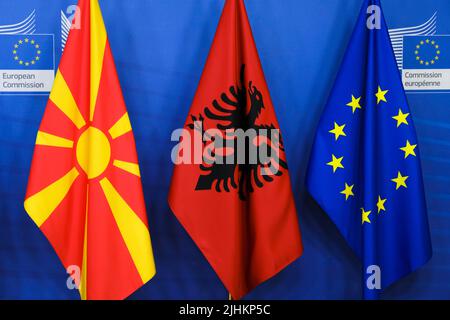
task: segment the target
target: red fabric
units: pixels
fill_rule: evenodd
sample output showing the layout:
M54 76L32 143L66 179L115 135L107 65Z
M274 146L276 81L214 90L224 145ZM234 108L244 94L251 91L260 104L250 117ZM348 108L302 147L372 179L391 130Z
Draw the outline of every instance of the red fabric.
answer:
M175 166L169 196L169 204L174 213L208 260L234 299L239 299L261 283L273 276L301 255L303 251L296 210L287 169L281 169L282 176L273 176L273 182L266 182L259 176L264 183L262 187L253 186L254 190L243 201L239 196L238 189L228 185L229 191L223 188L226 181L213 184L210 190L196 190L200 175L208 174L197 164L180 164ZM243 2L242 0L227 0L185 127L193 137L192 116L205 118L204 129L217 128L218 124L227 126L227 121L211 119L206 116L205 107L217 114L225 114L214 109L212 101L217 100L224 108L233 108L222 100L223 92L231 96L230 86L245 88L247 95L246 110L240 110L240 116L245 120L241 123L248 124L252 105L250 97L253 86L263 95L264 107L255 122L255 126L273 126L279 128ZM238 186L241 178L237 168L233 175ZM285 155L283 150L279 157L285 161ZM244 70L243 83L241 79L241 70ZM217 184L220 191L216 190Z

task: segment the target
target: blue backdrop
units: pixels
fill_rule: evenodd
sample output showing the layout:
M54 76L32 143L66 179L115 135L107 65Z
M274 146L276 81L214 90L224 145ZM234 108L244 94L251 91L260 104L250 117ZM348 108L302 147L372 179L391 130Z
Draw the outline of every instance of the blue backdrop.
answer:
M208 53L225 0L100 0L123 91L136 137L157 268L157 276L130 298L139 299L227 299L227 293L212 269L170 211L167 204L167 194L172 170L170 133L184 123ZM349 39L361 5L362 0L246 0L248 14L273 100L284 136L305 248L304 255L284 271L252 292L247 298L280 299L357 299L361 297L360 264L335 227L307 194L304 184L304 176L315 129ZM35 137L48 96L16 96L0 95L0 299L78 299L78 292L66 288L66 273L48 242L24 211L23 202ZM450 299L450 93L416 94L407 94L420 142L433 246L433 258L425 267L389 288L383 297L387 299ZM28 0L20 1L0 0L0 25L14 24L25 19L35 9L36 33L55 34L56 65L61 53L61 15L75 0ZM396 28L420 25L437 12L437 34L450 34L450 4L448 0L383 0L384 11L389 28Z

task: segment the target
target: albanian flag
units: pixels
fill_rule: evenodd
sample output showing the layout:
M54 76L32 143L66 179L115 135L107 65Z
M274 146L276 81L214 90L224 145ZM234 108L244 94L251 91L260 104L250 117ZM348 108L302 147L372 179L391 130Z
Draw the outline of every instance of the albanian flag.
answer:
M176 160L169 197L170 207L212 266L234 299L239 299L261 283L275 275L302 254L302 244L281 135L248 20L243 0L227 0L206 65L176 152ZM199 158L198 149L199 144L201 148Z
M72 279L78 286L82 299L124 299L152 278L155 273L155 268L140 177L139 167L131 125L123 98L99 5L97 0L80 0L81 28L71 30L47 106L37 136L25 203L25 210L49 240L65 267L73 270Z

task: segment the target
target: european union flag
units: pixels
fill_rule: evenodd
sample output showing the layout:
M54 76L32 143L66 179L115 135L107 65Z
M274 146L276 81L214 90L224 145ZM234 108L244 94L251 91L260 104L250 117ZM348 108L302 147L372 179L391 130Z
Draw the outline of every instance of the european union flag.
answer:
M29 35L13 34L0 34L0 70L54 70L54 63L53 50L54 42L53 35L47 35L33 34Z
M402 85L379 0L365 0L362 9L333 89L318 127L307 174L307 187L311 194L333 221L363 263L363 276L364 298L369 299L377 298L379 293L394 282L412 272L428 261L431 256L431 245L417 139L411 114Z

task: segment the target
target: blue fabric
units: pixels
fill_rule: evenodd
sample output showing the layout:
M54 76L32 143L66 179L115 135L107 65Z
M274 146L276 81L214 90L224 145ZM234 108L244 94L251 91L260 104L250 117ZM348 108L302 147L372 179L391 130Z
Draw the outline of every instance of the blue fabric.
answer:
M209 265L168 208L167 195L173 166L170 160L170 152L174 144L170 142L171 131L184 125L223 7L224 0L99 0L102 10L119 76L135 134L157 268L157 276L130 298L139 299L227 299L228 294ZM283 134L305 248L304 255L280 274L253 291L247 298L288 299L358 299L362 296L359 261L329 218L310 197L305 187L304 179L315 132L358 16L362 0L246 0L246 6L265 74ZM78 299L78 293L66 288L66 274L48 242L23 210L23 202L36 133L49 96L0 96L0 298L35 299ZM450 299L450 123L449 94L408 94L408 100L415 122L421 155L433 246L433 258L421 269L387 289L383 299ZM0 0L0 25L18 23L36 9L36 33L55 35L56 66L61 56L61 31L60 16L75 0L28 0L20 1ZM387 24L391 29L422 24L437 11L437 34L450 34L450 3L446 0L382 0Z
M307 176L307 188L320 205L333 221L362 262L364 297L368 299L377 298L381 290L424 264L431 256L431 245L417 138L395 58L379 0L366 0L363 5L340 70L317 130ZM369 266L375 266L381 279L381 286L376 284L375 274L371 269L367 272ZM403 118L394 119L400 112L410 115ZM401 150L406 145L408 149Z

